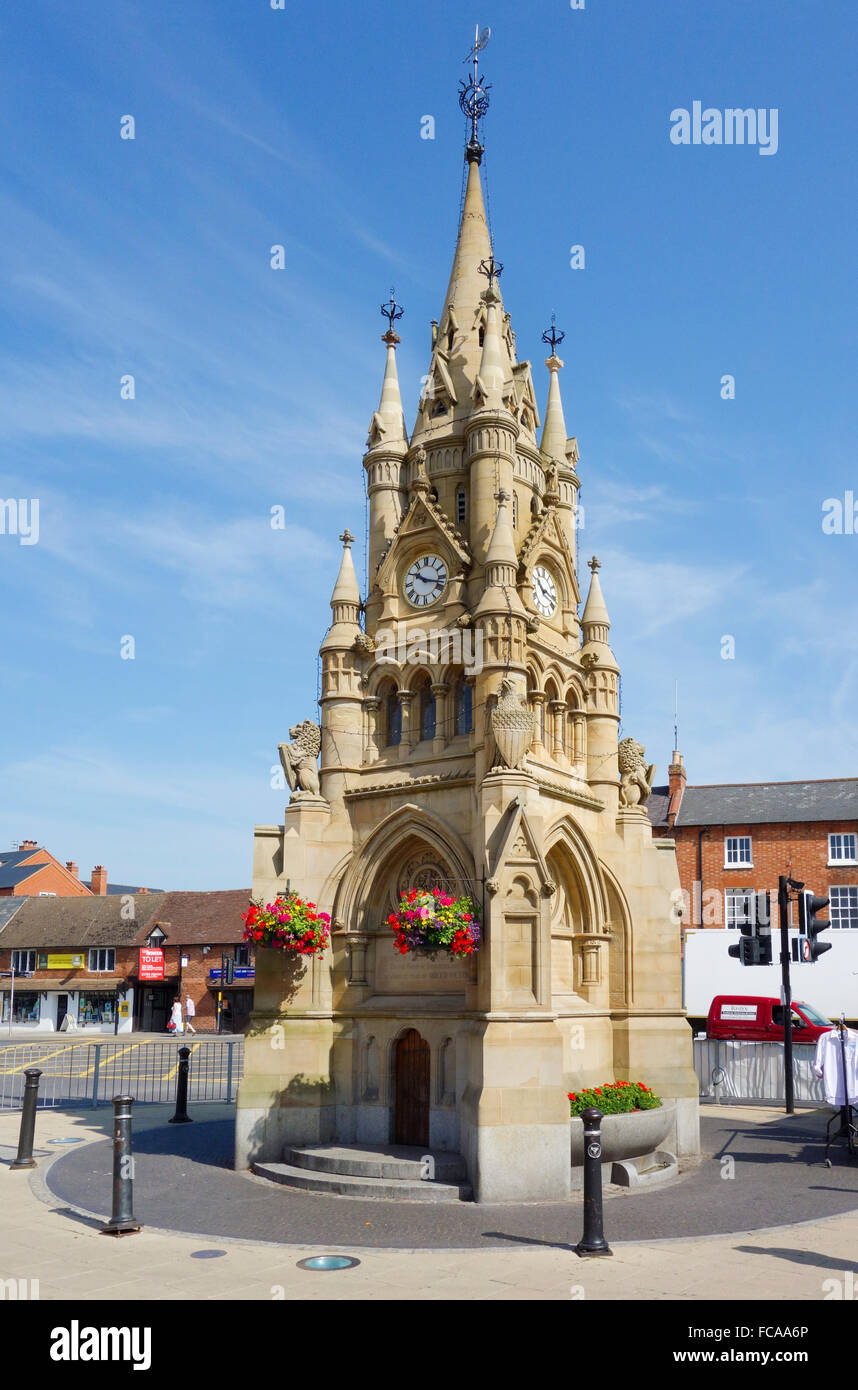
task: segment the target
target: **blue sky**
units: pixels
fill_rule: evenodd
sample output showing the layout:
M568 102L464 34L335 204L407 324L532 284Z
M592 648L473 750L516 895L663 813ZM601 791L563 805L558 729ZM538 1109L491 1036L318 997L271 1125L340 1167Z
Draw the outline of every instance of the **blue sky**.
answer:
M665 772L672 743L674 679L680 680L680 742L692 782L858 776L857 535L824 535L822 502L858 488L855 449L856 14L846 0L726 0L706 8L680 0L516 4L502 0L464 20L456 3L270 6L269 0L93 0L74 8L35 0L0 19L0 87L4 112L0 188L0 497L40 499L39 544L0 534L4 658L1 669L0 844L33 837L83 868L104 862L113 880L178 889L249 885L253 823L280 820L285 795L268 786L277 743L295 720L315 715L316 663L345 524L358 535L357 568L363 573L363 447L384 369L379 304L393 283L403 306L399 368L410 425L449 271L461 191L464 128L455 97L475 21L494 29L483 67L492 87L484 166L505 301L543 405L548 384L540 335L555 310L563 343L565 417L581 448L582 562L596 550L623 676L623 723ZM671 144L670 111L703 106L778 108L779 149ZM287 506L287 530L271 531L270 507ZM570 269L571 245L585 246L586 270ZM135 400L120 400L120 377L135 375ZM723 374L736 376L735 401L720 399ZM285 246L285 270L269 268L272 244ZM136 139L120 140L120 118L134 115ZM423 115L435 116L435 140L419 138ZM124 635L135 637L135 660L120 659ZM721 659L723 636L735 638L735 659Z

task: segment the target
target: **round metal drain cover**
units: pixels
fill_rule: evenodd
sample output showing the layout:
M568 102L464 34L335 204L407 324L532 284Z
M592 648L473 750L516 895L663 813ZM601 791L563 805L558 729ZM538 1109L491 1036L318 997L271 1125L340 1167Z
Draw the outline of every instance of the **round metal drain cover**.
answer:
M69 1137L65 1137L61 1138L57 1138L46 1141L50 1144L64 1145L84 1142L83 1138Z
M357 1258L333 1255L323 1255L305 1259L298 1262L297 1268L310 1271L328 1271L352 1268L361 1263Z
M226 1250L208 1249L196 1251L191 1253L191 1258L202 1259L208 1259L221 1257L227 1254Z

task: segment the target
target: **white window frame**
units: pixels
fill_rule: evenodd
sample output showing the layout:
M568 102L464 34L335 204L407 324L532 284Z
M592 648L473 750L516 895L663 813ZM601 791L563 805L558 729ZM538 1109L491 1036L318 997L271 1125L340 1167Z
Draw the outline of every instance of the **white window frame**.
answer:
M828 886L829 907L828 914L832 929L858 930L858 885L832 885ZM854 896L851 900L847 899L848 909L853 918L852 922L844 923L839 920L840 909L839 904L835 904L835 894L839 897L841 893Z
M724 905L724 917L725 927L729 929L738 929L743 924L753 924L755 920L755 908L756 890L731 888L725 890ZM746 915L742 917L741 922L737 919L731 920L730 905L735 903L738 898L746 899L745 910Z
M110 974L115 972L115 948L103 948L89 948L87 969L89 973L93 973ZM107 959L108 963L103 966L97 964L99 955L103 953ZM97 963L93 964L93 958Z
M855 865L858 861L856 850L858 846L858 836L852 832L831 832L828 836L828 866L833 867L844 865ZM837 847L845 850L847 841L851 841L851 856L845 853L835 854L835 842L839 842Z
M36 949L16 949L11 952L11 962L10 969L17 974L25 972L35 972L37 969L37 959L38 953ZM25 960L22 964L22 956Z
M742 869L753 867L753 858L752 837L748 835L740 836L725 836L724 843L724 869ZM743 843L747 843L749 857L745 859L740 857L740 847ZM736 846L734 859L730 859L731 845Z

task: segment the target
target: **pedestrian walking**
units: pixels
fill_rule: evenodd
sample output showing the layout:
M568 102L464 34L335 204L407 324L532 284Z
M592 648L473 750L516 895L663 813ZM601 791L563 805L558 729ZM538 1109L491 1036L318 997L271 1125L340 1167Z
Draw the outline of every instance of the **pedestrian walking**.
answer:
M181 998L177 998L172 1006L170 1018L173 1028L169 1031L173 1031L177 1034L181 1034L183 1030L182 1009Z
M196 1034L196 1030L193 1025L193 1020L195 1016L195 1005L191 997L187 995L185 1003L185 1028L187 1032Z

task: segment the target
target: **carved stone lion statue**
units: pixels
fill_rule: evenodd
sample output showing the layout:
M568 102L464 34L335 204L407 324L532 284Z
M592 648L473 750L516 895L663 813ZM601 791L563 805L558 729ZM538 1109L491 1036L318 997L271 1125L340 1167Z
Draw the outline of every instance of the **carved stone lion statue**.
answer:
M620 807L634 807L643 805L651 793L656 767L645 763L645 748L632 738L628 737L619 742L618 759L621 778L619 797Z
M292 744L282 743L278 745L278 751L288 784L296 800L304 796L320 796L320 787L317 760L321 744L321 733L319 725L310 720L304 720L301 724L291 727L289 733Z

